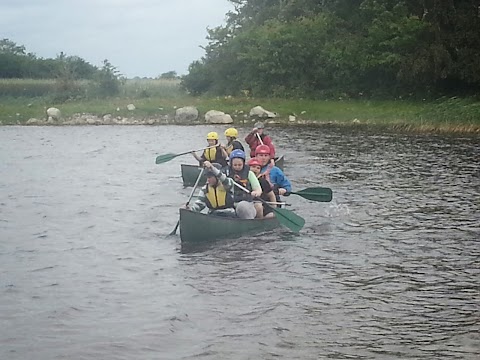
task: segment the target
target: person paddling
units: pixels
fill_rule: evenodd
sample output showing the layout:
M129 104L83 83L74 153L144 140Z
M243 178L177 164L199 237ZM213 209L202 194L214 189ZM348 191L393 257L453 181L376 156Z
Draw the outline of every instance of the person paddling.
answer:
M256 157L261 164L262 165L261 174L273 187L275 193L284 196L288 196L292 190L292 187L290 182L281 169L276 166L272 166L271 162L270 148L266 145L259 145L256 149ZM279 197L276 198L279 200Z
M262 192L259 182L256 176L245 163L246 158L244 150L237 149L232 151L229 157L230 163L227 175L240 185L250 191L250 194L237 187L234 190L234 199L237 216L246 219L254 219L258 213L262 212L262 203L253 203L253 198L261 196Z
M226 153L230 156L231 152L237 149L244 151L244 147L243 146L239 140L237 140L238 136L238 132L237 129L233 128L228 128L225 132L225 136L227 140L227 143L225 147Z
M200 163L200 165L206 161L212 162L220 164L223 168L227 168L227 161L228 155L224 148L219 143L219 137L217 132L209 132L207 135L207 142L210 148L205 149L201 156L198 156L194 150L192 154Z
M265 145L269 147L271 159L275 159L275 148L273 144L272 140L269 135L264 132L264 124L261 122L257 122L252 130L245 138L246 143L250 146L250 157L253 158L256 156L256 148L260 145Z
M257 158L252 158L247 163L251 170L257 177L259 182L262 189L262 193L260 198L268 202L273 203L277 202L276 196L270 183L266 180L264 176L261 176L261 171L262 165ZM270 218L275 217L274 210L273 212L272 207L277 207L276 204L271 204L269 207L262 203L258 204L263 206L258 210L256 205L257 213L257 218Z
M207 207L209 214L220 216L235 217L236 213L234 206L233 189L234 184L232 179L228 177L221 171L222 167L219 163L212 163L207 160L202 163L206 169L207 183L202 187L196 200L192 206L186 206L184 207L196 212L200 212Z

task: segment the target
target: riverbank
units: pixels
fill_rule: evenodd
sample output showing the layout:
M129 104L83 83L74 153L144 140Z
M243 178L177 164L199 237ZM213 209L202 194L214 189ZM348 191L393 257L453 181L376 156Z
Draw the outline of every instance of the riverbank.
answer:
M443 98L432 101L417 101L397 100L391 101L369 100L323 100L319 101L300 99L257 99L245 97L193 97L173 92L166 96L141 98L129 97L70 101L60 104L51 103L46 97L25 98L27 97L9 98L2 97L0 105L0 125L7 125L88 125L135 124L156 125L182 123L175 120L175 109L186 106L195 106L199 112L198 120L186 123L204 123L204 114L210 110L218 110L230 114L235 124L249 123L254 120L249 117L250 108L259 105L277 116L265 120L273 125L298 125L379 126L395 130L429 132L447 132L480 133L480 102L472 98ZM49 107L55 107L61 110L62 116L60 120L48 122L45 110Z

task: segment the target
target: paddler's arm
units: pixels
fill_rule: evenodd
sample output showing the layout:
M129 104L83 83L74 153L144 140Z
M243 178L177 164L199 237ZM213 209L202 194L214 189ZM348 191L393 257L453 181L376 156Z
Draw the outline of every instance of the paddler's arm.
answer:
M212 165L209 169L217 178L222 184L226 190L229 190L233 188L234 186L234 181L232 178L228 177L222 172L218 169L213 166ZM209 163L206 164L209 165Z
M199 192L198 196L196 200L192 206L186 208L190 208L190 210L197 212L201 212L206 206L206 198L205 194L206 186L204 186Z
M205 160L203 159L199 156L197 155L195 151L192 151L191 153L197 161L201 162Z

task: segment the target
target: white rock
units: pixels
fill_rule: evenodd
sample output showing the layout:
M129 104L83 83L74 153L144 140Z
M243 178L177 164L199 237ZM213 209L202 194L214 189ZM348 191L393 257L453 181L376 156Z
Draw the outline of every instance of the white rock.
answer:
M220 111L214 110L209 110L205 115L205 119L207 123L214 124L228 124L233 123L233 120L230 115Z
M289 115L289 121L291 122L295 122L296 121L296 117L292 115Z
M195 121L198 119L199 113L197 108L193 106L188 106L176 109L175 116L175 120L178 121L182 122L187 121Z
M50 118L50 117L54 120L59 120L61 117L61 113L59 109L58 108L50 107L52 108L48 108L46 112L48 118Z
M36 125L41 123L41 121L35 118L31 118L25 123L28 125Z
M127 106L127 110L132 111L136 109L137 108L133 105L135 104L128 104Z
M250 117L269 118L275 118L278 114L264 109L264 108L260 106L256 106L251 109L249 115Z

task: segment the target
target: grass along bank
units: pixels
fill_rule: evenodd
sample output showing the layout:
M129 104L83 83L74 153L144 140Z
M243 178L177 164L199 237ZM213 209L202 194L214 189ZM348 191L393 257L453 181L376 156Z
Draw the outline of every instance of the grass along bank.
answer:
M360 124L415 131L447 131L480 133L480 101L472 98L442 98L432 101L386 100L318 100L270 98L260 99L244 97L193 97L183 93L178 86L178 81L152 80L130 80L123 85L119 96L103 99L93 99L83 98L62 103L55 103L50 93L40 96L8 96L8 91L4 91L0 99L0 120L3 125L25 124L30 118L45 119L45 108L56 107L60 109L64 118L67 119L78 113L86 113L99 116L110 114L114 116L143 119L168 115L173 118L176 108L192 105L198 108L201 116L212 109L230 113L236 122L242 120L252 107L259 105L270 111L278 113L279 117L275 121L287 123L289 115L295 115L298 122L306 121L321 124L325 123L343 125ZM137 108L133 111L127 110L127 105L131 103ZM37 88L40 84L34 83Z

